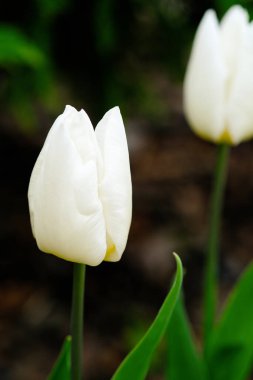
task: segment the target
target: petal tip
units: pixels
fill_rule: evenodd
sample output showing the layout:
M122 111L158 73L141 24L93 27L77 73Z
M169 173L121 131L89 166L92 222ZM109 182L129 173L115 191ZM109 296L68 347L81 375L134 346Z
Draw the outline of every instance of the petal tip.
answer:
M64 111L64 113L67 112L65 113L74 112L72 111L77 112L77 111L74 107L70 105L66 105Z
M118 117L122 118L121 112L119 106L116 106L112 108L107 111L105 115L107 115L109 117Z

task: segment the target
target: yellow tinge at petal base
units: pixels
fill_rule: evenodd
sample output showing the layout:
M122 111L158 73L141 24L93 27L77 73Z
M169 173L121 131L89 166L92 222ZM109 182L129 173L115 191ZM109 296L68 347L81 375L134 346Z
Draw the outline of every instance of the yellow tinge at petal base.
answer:
M234 145L233 140L229 131L227 130L229 129L225 129L221 134L216 140L217 143L225 143L229 145ZM209 141L210 139L210 137L203 132L201 130L199 133L199 131L195 133L203 139Z
M229 129L225 129L221 135L220 136L217 142L222 143L226 143L230 145L233 145L233 140L229 131L227 130Z
M114 252L115 254L116 248L115 244L111 245L107 248L106 254L104 260L107 261L111 261L110 258L110 257Z

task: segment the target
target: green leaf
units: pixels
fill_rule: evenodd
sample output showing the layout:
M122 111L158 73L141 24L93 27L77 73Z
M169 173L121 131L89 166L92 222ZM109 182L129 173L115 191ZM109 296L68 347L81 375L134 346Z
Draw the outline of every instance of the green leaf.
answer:
M56 16L60 13L64 11L68 4L68 0L53 0L55 1L47 0L36 0L36 2L38 9L38 14L36 20L37 22L37 18L51 19Z
M130 380L128 379L140 380L144 379L148 372L154 352L166 330L176 303L180 293L183 277L183 272L181 259L174 253L177 265L177 270L175 279L171 289L152 324L144 336L140 341L124 360L112 378L112 380Z
M12 26L6 25L0 25L0 65L8 67L9 64L24 65L34 68L38 68L46 64L46 58L42 51L33 43L20 31Z
M178 380L182 379L193 380L202 380L206 379L205 370L205 366L198 352L194 343L190 328L190 326L183 303L181 296L177 303L168 327L168 355L167 378L170 380Z
M229 298L223 313L219 322L211 337L209 346L207 348L207 355L210 378L213 380L242 380L247 378L252 367L253 361L253 303L252 299L253 295L253 262L243 274L233 290Z
M215 8L218 12L219 17L222 17L227 12L229 8L235 5L240 5L245 8L248 12L250 16L251 20L252 18L253 12L252 1L250 0L215 0L214 4L215 6Z
M96 39L96 46L99 53L103 55L111 52L115 46L117 41L117 33L115 21L115 4L116 4L115 0L101 0L95 5L94 16L94 32Z
M71 380L71 336L67 336L65 340L61 350L58 358L52 370L47 379L48 380Z

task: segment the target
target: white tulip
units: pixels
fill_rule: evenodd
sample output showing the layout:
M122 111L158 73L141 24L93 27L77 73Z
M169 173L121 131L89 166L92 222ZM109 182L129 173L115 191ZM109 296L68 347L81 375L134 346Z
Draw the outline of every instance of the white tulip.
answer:
M193 45L184 83L184 110L189 123L195 132L203 138L216 142L223 142L235 145L253 136L253 24L248 22L248 14L241 6L232 6L219 24L215 13L212 9L206 12L198 28Z
M109 110L98 124L95 132L87 114L83 110L79 112L71 106L66 106L64 113L58 117L49 132L43 147L33 169L29 185L28 196L32 230L38 246L44 252L53 254L66 260L91 265L99 265L103 260L110 261L119 261L125 248L131 221L132 207L132 186L127 143L123 121L118 107Z

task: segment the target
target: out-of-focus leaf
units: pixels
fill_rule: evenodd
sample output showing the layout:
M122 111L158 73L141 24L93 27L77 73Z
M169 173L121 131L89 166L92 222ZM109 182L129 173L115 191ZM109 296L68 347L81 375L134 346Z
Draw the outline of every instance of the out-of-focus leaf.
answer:
M189 323L181 296L177 303L168 327L168 343L169 347L168 350L167 373L166 373L168 380L177 380L181 379L194 380L206 380L205 366L203 361L196 349L191 332Z
M71 337L67 336L65 340L61 350L58 358L52 370L47 379L48 380L71 380Z
M43 53L34 43L30 42L27 38L22 32L11 26L7 25L0 25L0 65L8 69L8 65L25 65L35 69L39 68L47 63L47 59Z
M183 274L182 264L180 258L175 254L177 266L177 270L175 279L171 289L152 324L144 336L141 340L123 361L112 378L112 380L128 380L132 379L137 380L143 380L147 374L151 363L152 357L160 341L166 330L176 303L179 296L182 284Z
M51 18L58 14L58 13L63 12L68 4L68 0L53 0L55 1L49 0L36 0L36 3L38 7L40 15L38 16L46 18Z
M17 99L16 97L15 102L11 103L13 104L9 103L9 108L14 121L18 126L19 130L25 133L26 134L30 134L36 129L38 122L37 116L35 110L33 103L29 100L28 96L24 92L24 96Z
M211 337L209 346L207 348L207 357L210 376L211 380L222 380L226 379L233 380L243 380L247 378L252 367L253 361L253 299L253 262L246 270L236 285L232 292L219 322Z
M253 15L253 5L251 0L216 0L215 3L215 8L217 8L218 13L221 18L224 15L228 9L234 5L240 5L246 9L249 12L251 19Z
M115 12L115 0L101 0L95 4L94 19L94 27L95 25L94 31L96 38L96 43L98 52L103 55L109 53L115 47L117 38L117 33L114 14Z

